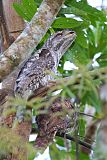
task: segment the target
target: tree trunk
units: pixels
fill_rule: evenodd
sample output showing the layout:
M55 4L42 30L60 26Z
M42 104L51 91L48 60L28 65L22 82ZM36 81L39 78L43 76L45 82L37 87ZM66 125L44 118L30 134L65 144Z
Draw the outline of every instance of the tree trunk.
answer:
M20 34L23 30L24 28L24 22L22 18L18 15L12 5L14 1L15 2L21 3L20 2L22 1L20 0L4 0L2 1L3 5L3 9L6 22L10 38L12 39L10 40L15 40Z

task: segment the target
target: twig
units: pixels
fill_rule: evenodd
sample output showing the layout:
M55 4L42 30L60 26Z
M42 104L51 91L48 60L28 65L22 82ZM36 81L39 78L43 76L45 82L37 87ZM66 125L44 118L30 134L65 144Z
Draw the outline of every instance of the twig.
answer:
M71 141L76 142L76 139L73 137L67 134L63 133L57 132L56 136L58 137L65 138ZM78 139L78 144L80 144L80 145L85 147L91 150L92 150L92 146L88 143L85 142ZM32 128L31 134L36 133L38 133L38 129L36 128Z
M56 136L64 138L65 137L69 140L74 141L72 142L76 142L76 139L73 137L69 135L64 133L59 133L59 131L56 135ZM92 146L89 144L78 139L78 144L79 144L91 150L92 150Z
M81 115L83 115L91 117L96 119L98 117L96 117L92 115L81 112L78 113Z

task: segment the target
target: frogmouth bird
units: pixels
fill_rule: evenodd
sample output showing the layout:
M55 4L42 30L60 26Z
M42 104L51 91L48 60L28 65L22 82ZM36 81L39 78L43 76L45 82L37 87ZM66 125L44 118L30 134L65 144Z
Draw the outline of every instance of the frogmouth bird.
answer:
M40 49L25 62L18 75L16 80L15 89L15 94L17 94L21 96L22 97L27 99L30 94L35 90L39 90L38 89L47 85L49 80L51 80L54 78L51 76L51 72L57 73L57 69L60 60L63 55L74 41L76 37L76 33L73 31L68 30L65 30L57 32L50 37L46 42L41 49Z
M53 78L51 73L52 71L55 75L57 72L57 68L59 64L59 62L61 58L74 41L76 37L76 33L74 31L68 30L62 30L64 31L59 31L53 34L45 43L42 48L37 51L36 53L26 60L17 77L15 85L15 89L14 89L16 97L17 96L19 96L25 99L28 99L29 95L30 95L34 92L32 91L38 90L43 87L46 86L47 86L49 80L53 80ZM19 121L23 121L23 116L24 112L22 107L18 107L17 112L17 116L16 116Z
M66 133L75 129L76 116L74 108L72 104L71 105L71 100L68 98L62 99L61 97L57 97L52 103L52 104L47 107L43 107L41 108L42 112L43 110L47 112L44 115L43 113L38 115L37 114L36 120L38 127L39 132L38 133L36 140L35 145L37 148L46 148L49 144L53 142L53 138L54 139L57 132L61 133Z

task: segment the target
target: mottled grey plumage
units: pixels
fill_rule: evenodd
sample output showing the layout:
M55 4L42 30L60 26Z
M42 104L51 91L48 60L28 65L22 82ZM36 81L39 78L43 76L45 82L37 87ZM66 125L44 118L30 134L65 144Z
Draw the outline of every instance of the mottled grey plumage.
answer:
M57 68L60 59L65 52L73 42L75 39L76 35L74 31L66 30L62 30L64 31L60 31L54 34L49 38L41 49L37 51L37 53L29 58L25 63L21 69L18 75L15 86L15 94L19 94L17 95L20 96L26 99L27 99L30 94L35 90L38 89L43 86L46 86L49 80L53 79L52 78L51 74L48 73L50 72L54 72L56 75L57 69Z
M31 95L33 91L45 86L48 84L48 81L53 79L50 72L52 72L55 74L56 74L58 65L60 59L73 42L75 40L76 34L74 31L66 30L61 31L57 32L50 37L46 42L43 47L39 50L25 62L18 75L17 78L15 86L15 95L17 95L24 98L24 99L28 99L29 95ZM20 106L18 109L16 116L19 120L20 121L22 121L23 117L24 109Z
M16 82L15 92L22 97L26 98L27 99L29 94L35 90L41 87L46 85L48 81L52 79L52 76L46 74L47 71L54 71L55 69L55 63L53 58L49 50L47 49L41 49L43 50L39 50L37 54L29 58L20 71L17 79Z

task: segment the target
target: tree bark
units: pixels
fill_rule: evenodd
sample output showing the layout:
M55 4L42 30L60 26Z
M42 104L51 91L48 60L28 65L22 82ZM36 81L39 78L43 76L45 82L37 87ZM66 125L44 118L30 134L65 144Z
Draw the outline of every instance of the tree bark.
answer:
M2 0L0 0L0 54L4 52L2 51L5 51L9 46L10 45L9 34L5 19L3 11L3 7Z
M24 22L22 18L18 15L12 5L14 1L15 2L21 3L20 2L22 1L20 0L4 0L6 1L2 1L3 5L3 9L6 22L10 38L10 40L15 40L20 34L23 30L24 28Z

